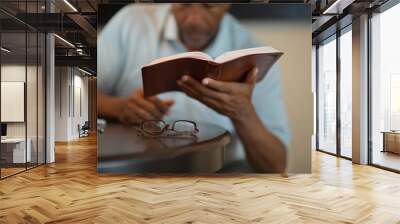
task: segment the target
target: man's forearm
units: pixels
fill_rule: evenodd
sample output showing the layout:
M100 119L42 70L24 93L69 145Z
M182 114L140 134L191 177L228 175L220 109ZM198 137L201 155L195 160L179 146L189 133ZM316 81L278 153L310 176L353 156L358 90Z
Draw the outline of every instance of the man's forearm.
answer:
M244 145L248 158L252 165L257 169L264 172L283 172L286 167L286 152L285 147L279 139L266 129L258 116L254 111L253 115L233 121L236 131Z
M125 102L124 98L109 96L99 91L98 90L97 105L98 113L99 117L102 117L112 119L118 119L119 114L122 113L123 106Z

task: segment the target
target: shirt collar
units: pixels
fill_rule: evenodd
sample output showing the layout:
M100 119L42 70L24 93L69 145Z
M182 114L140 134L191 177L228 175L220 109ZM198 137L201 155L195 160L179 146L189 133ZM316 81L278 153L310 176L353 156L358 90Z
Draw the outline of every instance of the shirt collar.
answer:
M230 15L226 14L222 19L220 23L219 29L214 39L203 51L213 57L215 57L229 50L229 44L227 40L227 36L229 36L229 32L227 28L228 23L229 18L230 20ZM162 19L165 21L159 21L164 24L161 27L161 32L163 41L164 40L170 41L175 44L182 47L184 50L184 46L179 37L177 24L176 20L174 16L171 12L169 6L168 10L169 14L168 12Z
M230 48L230 34L228 30L228 25L227 23L228 15L224 15L224 16L220 22L218 31L216 35L212 41L203 51L207 53L209 55L214 58L228 51L233 50L231 49Z
M173 41L179 41L177 24L174 15L171 13L169 13L167 17L165 22L164 31L163 35L166 40Z

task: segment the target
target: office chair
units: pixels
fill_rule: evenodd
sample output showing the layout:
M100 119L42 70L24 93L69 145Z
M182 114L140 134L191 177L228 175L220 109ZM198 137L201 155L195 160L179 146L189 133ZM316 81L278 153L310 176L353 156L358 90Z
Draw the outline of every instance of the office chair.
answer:
M78 126L79 138L83 137L87 137L89 134L90 126L89 121L85 121L85 122L81 127L78 123Z

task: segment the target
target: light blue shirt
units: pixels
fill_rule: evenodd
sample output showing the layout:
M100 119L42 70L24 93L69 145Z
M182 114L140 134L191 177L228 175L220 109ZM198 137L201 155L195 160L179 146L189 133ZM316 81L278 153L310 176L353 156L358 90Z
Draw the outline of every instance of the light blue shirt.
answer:
M142 88L141 68L155 59L165 56L181 53L186 51L178 36L177 25L174 17L170 10L170 5L143 5L133 4L123 8L108 22L98 37L98 89L107 94L117 96L129 96L132 91ZM267 129L276 136L288 147L290 140L290 133L281 90L280 76L278 66L274 65L265 78L255 86L252 100L258 115ZM233 140L228 147L227 160L231 161L245 158L243 147L236 135L234 128L229 118L218 113L197 101L180 92L169 92L158 95L162 98L173 98L175 102L171 109L171 114L164 119L169 120L187 119L195 121L212 123L222 126L232 133ZM237 20L227 13L221 21L218 33L214 40L204 51L212 57L216 57L228 51L261 46Z

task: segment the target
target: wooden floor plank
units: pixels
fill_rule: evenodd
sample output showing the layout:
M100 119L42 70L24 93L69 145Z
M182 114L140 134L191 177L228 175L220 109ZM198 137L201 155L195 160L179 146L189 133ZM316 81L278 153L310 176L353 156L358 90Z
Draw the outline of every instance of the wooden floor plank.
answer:
M96 169L96 138L90 137L75 142L56 144L56 163L40 167L0 181L0 223L400 223L400 175L368 166L355 165L348 161L318 152L313 152L313 174L291 175L287 178L276 175L251 175L197 176L184 175L170 176L119 175L97 174Z

